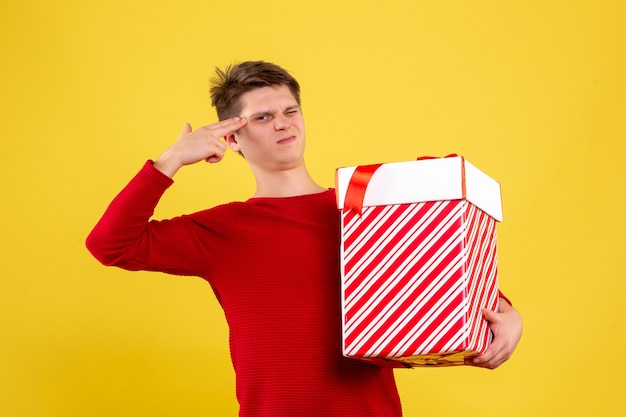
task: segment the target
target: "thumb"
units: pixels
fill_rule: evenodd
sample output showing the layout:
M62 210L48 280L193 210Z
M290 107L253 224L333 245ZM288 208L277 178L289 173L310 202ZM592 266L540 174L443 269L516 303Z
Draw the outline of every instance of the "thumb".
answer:
M488 322L492 323L498 320L498 314L490 309L484 308L482 309L482 313L484 317Z
M187 134L192 132L192 128L190 124L189 123L185 123L185 125L180 135L179 134L179 139L186 135Z

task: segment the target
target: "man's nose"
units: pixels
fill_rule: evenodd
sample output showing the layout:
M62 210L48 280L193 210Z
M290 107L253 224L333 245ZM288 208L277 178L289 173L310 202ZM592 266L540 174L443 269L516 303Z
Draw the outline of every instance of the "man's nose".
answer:
M289 125L289 121L285 115L280 114L280 115L275 116L274 122L275 128L275 130L282 130L286 129Z

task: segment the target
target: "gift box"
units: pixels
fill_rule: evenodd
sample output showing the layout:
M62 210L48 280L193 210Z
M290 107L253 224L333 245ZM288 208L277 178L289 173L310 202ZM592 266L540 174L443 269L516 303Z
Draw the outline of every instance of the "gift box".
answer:
M343 356L373 362L383 366L402 367L462 365L465 358L484 353L491 341L491 331L481 312L483 307L498 311L498 279L496 233L496 223L502 220L500 184L458 155L443 158L420 159L413 161L340 168L336 171L337 206L341 211L341 288L343 348Z

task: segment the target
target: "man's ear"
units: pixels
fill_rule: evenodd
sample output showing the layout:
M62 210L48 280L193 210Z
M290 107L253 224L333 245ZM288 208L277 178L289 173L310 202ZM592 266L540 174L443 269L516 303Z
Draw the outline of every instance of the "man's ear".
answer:
M231 133L224 137L226 143L230 149L236 152L240 152L241 148L234 133Z

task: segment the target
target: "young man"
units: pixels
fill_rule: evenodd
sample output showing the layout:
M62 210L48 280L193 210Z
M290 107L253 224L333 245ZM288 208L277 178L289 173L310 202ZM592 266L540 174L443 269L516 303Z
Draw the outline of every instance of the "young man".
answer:
M176 142L155 161L149 161L114 200L87 239L87 247L100 262L132 270L153 270L172 274L198 276L209 282L225 312L230 331L230 349L236 377L240 416L358 416L401 417L401 408L392 370L345 358L341 354L339 263L340 222L334 192L319 185L309 175L304 161L305 133L297 81L279 66L263 62L245 62L220 72L211 91L220 122L193 130L187 124ZM256 179L256 193L245 202L234 202L189 215L161 221L149 220L160 197L173 182L172 178L181 167L202 161L219 163L228 147L244 156ZM500 312L485 312L496 336L489 350L474 365L495 368L512 354L521 333L521 318L507 302L503 300Z

